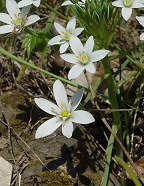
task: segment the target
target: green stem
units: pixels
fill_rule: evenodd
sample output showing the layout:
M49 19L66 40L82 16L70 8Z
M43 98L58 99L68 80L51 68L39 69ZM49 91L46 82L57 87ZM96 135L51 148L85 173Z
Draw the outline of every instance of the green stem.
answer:
M112 109L117 109L119 108L116 96L115 88L115 82L112 75L111 71L110 64L107 60L106 57L103 61L102 59L102 63L104 67L106 75L107 74L109 74L108 81L108 87L109 99L111 106ZM108 182L109 172L111 160L113 147L114 143L114 136L111 134L108 145L107 150L106 167L105 165L104 178L103 176L102 186L106 186ZM121 121L120 118L120 113L118 112L113 112L113 117L114 121L113 124L112 129L115 135L117 133L118 129L120 126ZM122 150L119 145L118 149L117 147L118 156L119 156L123 158L123 154ZM121 139L123 138L119 137L121 141L123 140Z
M32 68L36 70L52 77L56 79L58 79L66 83L75 87L81 88L83 87L75 83L65 79L66 78L63 78L52 73L48 71L42 69L32 64L25 61L20 58L19 58L8 52L2 48L0 46L0 53L1 53L6 56L7 56L12 59L20 63L21 64L25 65Z
M26 65L22 65L20 71L16 80L18 82L20 82L22 77L24 76L27 66Z
M118 157L113 158L125 169L132 179L136 186L142 186L142 185L133 171L123 160Z
M54 8L53 8L44 1L43 0L43 5L47 7L48 9L52 11L60 17L67 21L69 21L69 19L65 16L59 12Z

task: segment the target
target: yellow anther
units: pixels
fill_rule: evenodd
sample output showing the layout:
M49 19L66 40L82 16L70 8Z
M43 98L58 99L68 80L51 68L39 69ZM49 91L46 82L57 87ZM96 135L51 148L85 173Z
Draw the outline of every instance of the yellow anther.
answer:
M68 117L69 116L69 112L67 110L63 110L62 112L61 110L61 116L64 117Z
M70 38L70 33L67 31L61 33L64 35L62 35L62 39L69 40Z
M84 53L83 53L78 56L77 57L79 61L80 62L84 64L87 64L89 61L87 55Z

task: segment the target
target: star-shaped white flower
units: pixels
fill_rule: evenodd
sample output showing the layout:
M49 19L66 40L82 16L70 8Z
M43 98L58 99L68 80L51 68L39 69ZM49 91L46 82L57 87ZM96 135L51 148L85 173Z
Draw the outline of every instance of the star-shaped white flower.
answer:
M15 0L6 0L6 7L9 14L4 13L0 13L0 21L1 21L7 24L7 25L0 26L0 34L10 33L11 32L15 31L17 32L21 30L24 26L28 26L28 25L32 24L40 19L40 17L36 15L32 15L28 17L27 16L28 13L30 9L30 6L24 7L20 12L18 5Z
M69 0L65 0L67 1L63 2L61 6L74 5L76 4L74 3L73 3ZM82 1L78 1L77 4L81 6L85 6L85 4L86 0L80 0Z
M136 16L136 18L140 24L144 27L144 16ZM143 32L140 36L140 40L144 40L144 34Z
M63 135L69 138L72 136L73 130L73 121L74 123L83 124L88 124L94 122L95 120L94 118L89 112L81 110L76 110L76 109L80 103L81 100L83 95L83 89L78 90L73 96L69 102L68 101L66 91L63 84L58 80L57 79L54 83L53 87L53 91L57 105L45 99L41 98L35 98L34 100L38 107L42 109L44 111L54 116L53 118L46 121L41 125L39 127L36 132L35 137L37 138L41 138L49 135L53 133L57 128L61 126Z
M70 54L70 53L60 55L61 58L70 63L74 64L74 65L71 69L68 74L68 78L69 80L77 78L84 70L86 70L91 73L95 73L96 71L96 69L93 63L94 62L98 61L104 58L110 51L108 50L103 49L99 50L93 52L94 42L93 36L90 36L88 40L86 42L84 46L82 44L79 38L77 37L72 36L70 40L70 46L74 54Z
M69 46L69 41L72 35L74 36L78 36L84 29L85 28L75 28L76 26L76 17L72 17L68 23L67 24L66 28L65 28L61 25L58 23L54 22L54 24L55 28L60 35L54 37L47 43L50 45L60 44L61 45L60 48L60 53L64 53L67 49Z
M37 7L40 5L40 1L42 0L21 0L18 4L19 8L33 4L34 5Z
M142 4L141 0L117 0L113 2L112 5L118 7L122 8L122 14L123 18L127 21L130 17L132 13L132 8L140 8L144 7L143 2Z

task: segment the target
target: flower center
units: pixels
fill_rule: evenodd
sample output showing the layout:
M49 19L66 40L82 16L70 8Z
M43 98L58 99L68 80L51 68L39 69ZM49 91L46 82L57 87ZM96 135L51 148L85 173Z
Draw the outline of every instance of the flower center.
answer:
M85 65L89 63L89 60L86 54L84 52L78 56L77 55L77 59L79 60L79 62Z
M69 41L71 35L70 34L68 31L63 31L62 34L62 36L61 36L63 40Z
M133 1L134 0L124 0L123 3L125 7L130 7L132 5Z
M60 111L62 112L60 113L62 117L68 117L69 116L69 112L66 110L62 110L64 111Z
M17 25L21 25L22 21L23 20L17 17L15 21L16 26Z

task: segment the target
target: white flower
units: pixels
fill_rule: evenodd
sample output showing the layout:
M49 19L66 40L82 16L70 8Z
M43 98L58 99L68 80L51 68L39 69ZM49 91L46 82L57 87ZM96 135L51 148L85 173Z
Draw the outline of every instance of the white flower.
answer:
M94 51L93 53L94 41L93 36L90 36L89 38L86 42L84 46L82 44L79 38L72 36L70 40L70 46L74 54L64 54L60 55L61 58L70 63L74 64L74 65L71 69L68 74L68 78L69 80L77 78L84 70L86 70L91 73L95 73L96 71L96 69L93 63L94 62L98 61L104 58L110 51L108 50L103 50L105 49Z
M140 8L144 7L144 6L141 1L142 0L117 0L113 2L112 5L118 7L122 8L122 14L123 18L127 21L130 17L132 13L132 8Z
M34 5L37 7L40 5L40 1L42 0L21 0L18 4L19 8L33 4Z
M74 5L76 5L69 0L65 0L67 1L63 2L61 6ZM78 1L77 4L81 5L79 6L84 6L86 1L87 0L80 0L82 1Z
M85 28L75 28L76 26L76 17L72 17L68 23L67 24L66 28L65 28L61 25L55 22L54 23L55 28L60 35L56 36L49 41L48 44L50 45L61 44L60 49L60 53L64 53L67 49L69 46L69 41L72 35L74 36L78 36L84 29Z
M6 0L6 7L9 14L4 13L0 13L0 21L1 21L7 24L7 25L0 26L0 34L10 33L11 32L15 31L17 32L21 30L24 26L28 26L28 25L32 24L40 19L40 17L36 15L32 15L28 17L27 16L28 13L30 9L30 6L24 7L20 12L20 8L19 10L18 5L15 0Z
M144 16L136 16L136 18L140 24L144 27ZM144 34L143 32L140 36L140 40L144 40Z
M68 101L66 91L63 84L58 80L57 79L54 83L53 87L53 91L57 105L45 99L41 98L34 98L35 102L39 108L40 108L44 111L54 116L53 118L44 122L37 130L35 136L37 138L41 138L51 134L59 127L62 126L62 131L63 135L69 138L72 136L73 130L73 122L75 123L84 124L88 124L94 122L95 120L94 118L89 112L81 110L76 110L82 98L83 94L83 89L78 90L73 96L69 102Z

